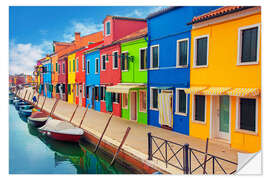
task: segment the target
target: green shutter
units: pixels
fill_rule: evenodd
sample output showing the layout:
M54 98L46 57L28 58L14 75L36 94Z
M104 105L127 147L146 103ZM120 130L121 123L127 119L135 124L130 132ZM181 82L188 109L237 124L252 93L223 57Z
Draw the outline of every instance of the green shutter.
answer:
M56 72L58 72L58 63L56 63L55 73Z
M75 59L73 59L73 72L75 72Z

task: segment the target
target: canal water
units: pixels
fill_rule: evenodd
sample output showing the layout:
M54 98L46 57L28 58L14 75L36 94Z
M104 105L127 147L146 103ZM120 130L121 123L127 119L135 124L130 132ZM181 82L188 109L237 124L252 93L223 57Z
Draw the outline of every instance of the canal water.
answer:
M116 163L112 166L109 165L112 158L101 152L93 153L94 146L82 140L78 143L72 143L57 141L49 138L41 134L37 129L32 127L27 124L27 119L20 116L14 105L10 104L9 107L9 173L12 174L132 174L136 173L134 169L129 168L119 163Z

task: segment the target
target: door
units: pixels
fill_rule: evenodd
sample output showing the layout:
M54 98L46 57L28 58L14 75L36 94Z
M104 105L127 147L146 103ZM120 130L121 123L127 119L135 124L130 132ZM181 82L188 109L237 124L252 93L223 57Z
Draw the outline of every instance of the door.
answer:
M214 97L214 113L213 117L214 127L213 125L214 131L214 137L223 139L228 140L229 140L230 136L229 134L230 122L230 100L229 96L218 96Z
M82 85L79 85L79 105L82 106Z
M133 120L137 120L137 95L136 91L132 91L134 92L130 92L130 114L131 118L129 119Z
M91 98L92 104L92 109L94 109L95 101L95 89L96 88L92 87L92 98L91 96L92 100Z

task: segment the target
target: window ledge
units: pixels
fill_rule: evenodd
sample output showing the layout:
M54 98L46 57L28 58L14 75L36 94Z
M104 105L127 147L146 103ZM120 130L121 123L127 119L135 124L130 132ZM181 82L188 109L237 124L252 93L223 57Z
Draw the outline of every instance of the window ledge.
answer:
M159 66L158 68L149 68L149 70L159 70Z
M187 113L175 112L176 115L187 116Z
M128 109L128 107L122 107L122 109Z
M147 113L147 111L138 111L141 113Z
M147 69L139 69L139 71L147 71Z
M235 128L234 132L239 133L241 133L251 135L258 136L258 133L256 132L250 131L248 130L236 129Z
M192 122L195 123L203 125L207 125L206 124L205 120L204 122L196 120L193 119Z
M181 65L183 66L177 65L176 68L188 68L188 65Z
M121 72L128 72L128 70L121 70Z
M159 111L158 108L150 108L150 110Z
M241 66L250 65L258 65L260 63L257 61L255 62L251 62L241 63L237 63L237 66Z
M207 68L209 66L207 65L204 65L200 66L193 66L193 68Z

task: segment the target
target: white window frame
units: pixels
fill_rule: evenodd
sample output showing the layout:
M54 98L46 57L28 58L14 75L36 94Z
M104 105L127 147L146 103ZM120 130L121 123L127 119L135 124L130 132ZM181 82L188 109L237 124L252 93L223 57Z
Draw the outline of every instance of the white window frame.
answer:
M176 93L175 91L176 95L175 97L176 97L175 103L176 102L175 114L185 116L187 116L188 106L188 94L186 94L186 112L185 113L181 112L178 112L179 108L179 96L178 92L179 90L183 90L183 91L187 88L176 88Z
M140 100L139 105L139 112L141 112L146 113L147 111L147 90L139 90L139 102ZM140 103L141 105L140 92L145 92L145 97L146 103L145 101L146 107L144 111L141 110L141 106Z
M95 58L95 74L98 74L99 72L99 68L96 69L96 66L98 66L98 62L99 58ZM106 61L106 60L105 59L105 61Z
M117 51L113 51L112 53L113 65L112 69L117 69L119 68L119 62L118 65L116 68L114 67L115 65L114 57L114 53L118 52L117 53L117 62L118 60L118 56L119 52Z
M122 52L121 53L121 62L120 63L122 67L122 54L128 53L128 51L124 51ZM121 69L122 72L128 72L129 70L129 65L127 70L123 70ZM127 63L129 64L128 57L127 59Z
M205 112L204 110L205 119L204 117L205 121L203 122L195 119L195 95L201 95L199 94L193 94L192 97L192 122L200 124L206 124L207 118L206 120L207 114L206 116L207 112L207 97L206 95L202 95L205 96Z
M122 99L121 97L122 103L121 102L122 106L122 109L128 109L128 103L129 105L128 100L129 93L122 93ZM127 102L125 107L123 102L124 100L124 96L123 98L124 94L126 94L127 101L125 102Z
M79 72L79 58L77 56L76 61L76 72Z
M237 65L255 65L259 63L259 56L260 52L259 54L260 42L260 22L259 24L255 24L251 25L238 28L238 42L237 59ZM256 62L241 62L242 46L242 31L247 29L254 28L254 27L258 27L257 42L257 53Z
M143 47L145 48L140 48L139 51L139 71L147 71L147 63L146 65L146 69L141 69L141 50L146 50L146 54L147 52L147 47ZM147 62L147 53L146 55L146 64Z
M157 89L159 92L159 88L157 87L150 87L150 110L160 111L159 110L158 108L154 108L153 105L152 100L153 102L153 94L152 96L153 92L152 94L153 90L153 89ZM159 94L159 93L158 92L158 94ZM157 96L157 98L158 98L158 97Z
M159 51L160 47L159 49L159 44L154 45L150 46L150 69L152 70L159 69L159 60L160 58L159 59L160 53ZM158 47L158 67L154 68L153 67L153 55L152 48L154 47Z
M86 70L85 63L85 55L83 53L82 58L82 71L84 72Z
M239 132L244 133L256 135L258 135L258 97L237 97L236 100L236 119L235 130ZM257 100L256 101L256 109L255 122L256 120L255 124L256 128L255 126L255 131L246 130L244 129L240 129L240 98L253 99Z
M111 21L109 20L110 21L106 21L105 24L105 36L107 36L111 35L111 29L112 29L111 26ZM107 32L107 24L110 23L110 33L108 35Z
M185 38L177 40L176 51L176 67L179 68L187 68L189 64L189 38ZM184 42L182 41L187 41L187 64L185 65L179 65L179 53L180 55L179 48L179 42Z
M207 34L205 35L203 35L194 37L194 42L193 57L193 68L203 68L208 67L208 63L209 51L209 40L210 42L209 35ZM206 37L207 37L207 57L206 61L207 59L206 65L196 65L197 57L197 39L203 38Z
M105 63L105 67L106 65L106 55L105 54L101 55L101 71L105 71L106 70L106 66L104 70L103 68L103 57L105 57L105 61L104 59Z

